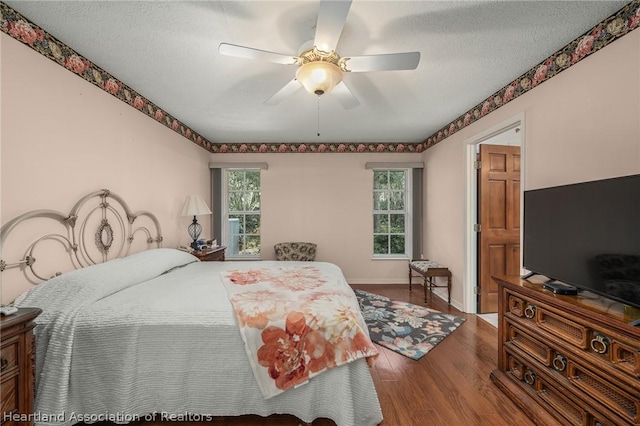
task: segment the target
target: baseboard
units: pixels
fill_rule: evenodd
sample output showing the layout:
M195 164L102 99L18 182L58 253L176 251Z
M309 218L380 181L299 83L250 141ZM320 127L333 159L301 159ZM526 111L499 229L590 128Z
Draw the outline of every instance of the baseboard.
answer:
M447 300L447 291L441 288L437 288L433 290L433 294L441 299L446 302ZM457 309L462 312L465 312L462 308L462 304L452 298L451 302L451 306Z
M369 285L367 284L376 285L402 285L407 286L407 290L409 284L408 280L401 282L397 279L351 279L347 279L348 284L353 285Z
M407 279L406 282L400 282L396 279L387 279L389 280L381 279L376 280L366 279L347 279L348 285L389 285L406 286L408 292L409 283ZM435 288L433 291L433 295L434 295L446 302L447 300L447 296L446 289L440 288ZM456 300L452 299L451 302L451 306L457 309L462 312L464 312L462 303ZM422 287L422 283L417 283L413 282L416 287Z

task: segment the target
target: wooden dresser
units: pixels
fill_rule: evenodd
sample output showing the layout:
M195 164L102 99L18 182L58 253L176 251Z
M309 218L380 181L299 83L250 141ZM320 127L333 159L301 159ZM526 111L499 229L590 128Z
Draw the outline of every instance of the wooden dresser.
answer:
M493 277L499 287L499 340L498 369L491 373L491 378L500 389L523 409L537 425L640 425L640 327L631 325L631 321L638 318L639 312L614 301L589 292L582 292L576 296L562 296L543 289L541 283L536 284L516 277Z
M3 426L22 424L32 424L29 414L33 413L35 377L35 352L34 337L32 331L35 325L33 321L42 311L36 308L21 308L16 314L0 317L0 334L1 338L0 357L0 370L1 418Z

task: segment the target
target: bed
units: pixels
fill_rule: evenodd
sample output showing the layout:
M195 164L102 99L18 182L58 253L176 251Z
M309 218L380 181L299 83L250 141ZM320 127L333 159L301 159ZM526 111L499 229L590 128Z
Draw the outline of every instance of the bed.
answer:
M16 299L16 306L40 307L44 311L36 320L36 424L58 426L105 420L120 423L142 420L209 420L217 416L290 414L305 422L327 417L340 425L377 425L383 418L369 367L376 353L365 352L324 369L320 368L268 394L255 371L258 367L272 375L271 367L258 365L250 350L251 342L240 325L246 326L246 320L238 316L236 298L230 288L251 287L246 279L238 284L237 277L259 271L267 275L277 273L279 277L300 277L300 271L311 271L330 287L342 316L345 306L357 306L356 298L337 265L321 262L202 262L186 252L160 247L161 235L135 227L136 214L128 211L123 222L127 248L83 267L61 274L38 285ZM101 218L92 242L104 253L104 246L115 247L117 238L101 207L95 210ZM137 233L145 235L152 248L129 255L130 236ZM26 259L32 251L27 250L26 258L14 264L3 262L4 268L19 264L23 270L33 269L36 261ZM99 191L83 201L97 197L112 208L114 194L107 193L111 202L105 202L105 193ZM73 241L78 243L73 230L61 239L69 242L74 257ZM2 241L20 220L3 227ZM90 220L79 226L86 230ZM271 327L260 323L261 331ZM360 323L361 316L350 321Z

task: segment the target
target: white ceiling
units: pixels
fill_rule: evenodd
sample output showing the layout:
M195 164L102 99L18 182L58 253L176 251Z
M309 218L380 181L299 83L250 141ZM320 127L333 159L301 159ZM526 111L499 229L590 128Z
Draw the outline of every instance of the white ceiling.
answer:
M421 62L416 70L345 74L344 80L361 104L357 108L344 110L330 94L321 96L318 107L317 98L301 89L276 106L264 105L265 101L295 76L296 67L219 55L218 44L225 42L296 56L303 42L313 39L319 0L273 1L217 1L4 1L9 6L212 142L421 142L464 113L624 6L629 1L376 1L354 0L336 50L342 56L351 56L416 51L421 52Z

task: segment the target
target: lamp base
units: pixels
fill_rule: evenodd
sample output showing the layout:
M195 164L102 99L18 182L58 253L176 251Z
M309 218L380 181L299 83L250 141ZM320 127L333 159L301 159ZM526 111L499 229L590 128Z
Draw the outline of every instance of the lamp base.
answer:
M188 232L191 237L194 241L189 246L195 250L199 249L198 248L198 244L197 240L200 235L202 230L202 226L198 223L195 215L194 215L192 223L190 224L188 228Z

